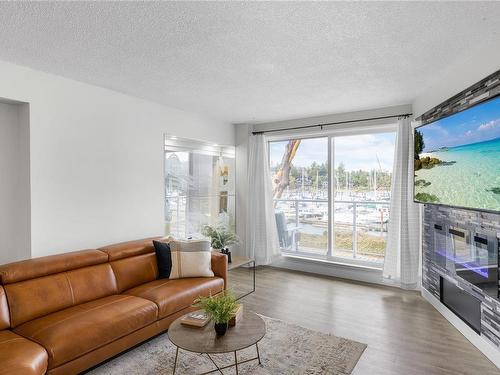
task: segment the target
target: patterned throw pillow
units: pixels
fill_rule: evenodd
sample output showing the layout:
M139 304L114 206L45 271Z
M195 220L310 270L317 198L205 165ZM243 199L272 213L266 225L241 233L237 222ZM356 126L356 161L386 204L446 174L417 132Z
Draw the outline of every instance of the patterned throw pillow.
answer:
M214 275L211 269L211 259L210 242L205 240L175 240L170 242L169 243L171 252L172 266L169 279L175 279L189 277L213 277Z

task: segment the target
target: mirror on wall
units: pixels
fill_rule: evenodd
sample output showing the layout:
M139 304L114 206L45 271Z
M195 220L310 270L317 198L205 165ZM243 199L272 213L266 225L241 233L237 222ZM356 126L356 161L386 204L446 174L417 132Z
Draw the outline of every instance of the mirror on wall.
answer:
M200 238L204 225L222 225L234 231L235 227L235 146L224 146L212 143L178 137L170 135L165 135L164 156L165 180L165 234L180 238Z

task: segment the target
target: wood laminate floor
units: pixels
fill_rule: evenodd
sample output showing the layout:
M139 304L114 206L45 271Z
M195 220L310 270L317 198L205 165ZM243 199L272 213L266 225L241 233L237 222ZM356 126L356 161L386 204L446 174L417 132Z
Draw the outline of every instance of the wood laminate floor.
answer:
M379 286L267 267L257 268L257 291L242 300L246 308L261 314L321 332L325 332L366 343L368 347L354 370L353 375L388 375L392 374L405 375L427 374L457 375L461 374L474 375L500 375L500 370L467 340L418 293L405 291L395 288ZM230 285L237 285L249 283L250 271L245 269L237 269L230 272Z

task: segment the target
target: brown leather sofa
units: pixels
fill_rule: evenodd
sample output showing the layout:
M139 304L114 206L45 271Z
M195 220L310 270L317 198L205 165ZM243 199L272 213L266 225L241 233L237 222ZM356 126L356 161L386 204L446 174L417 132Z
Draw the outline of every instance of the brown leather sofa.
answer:
M0 266L0 374L75 374L90 368L111 357L166 330L176 318L194 309L191 305L198 296L218 293L227 287L227 257L219 253L212 253L212 269L215 275L211 278L159 279L156 261L152 240L161 238L150 238L107 246L94 250L85 250L17 262Z

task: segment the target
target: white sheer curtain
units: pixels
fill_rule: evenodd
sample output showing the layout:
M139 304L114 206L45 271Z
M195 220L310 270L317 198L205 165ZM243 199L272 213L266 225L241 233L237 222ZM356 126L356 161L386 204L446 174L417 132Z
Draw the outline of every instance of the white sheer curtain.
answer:
M257 265L265 265L270 263L280 254L278 240L274 211L272 195L272 184L269 166L268 154L266 137L263 134L251 135L249 140L248 163L248 180L247 225L246 229L247 237L246 252L248 257L255 258Z
M386 281L397 285L405 289L416 289L419 284L419 249L420 221L418 205L413 202L413 178L414 148L413 133L410 118L402 118L398 122L394 163L392 179L390 213L387 242L383 272L383 276Z

